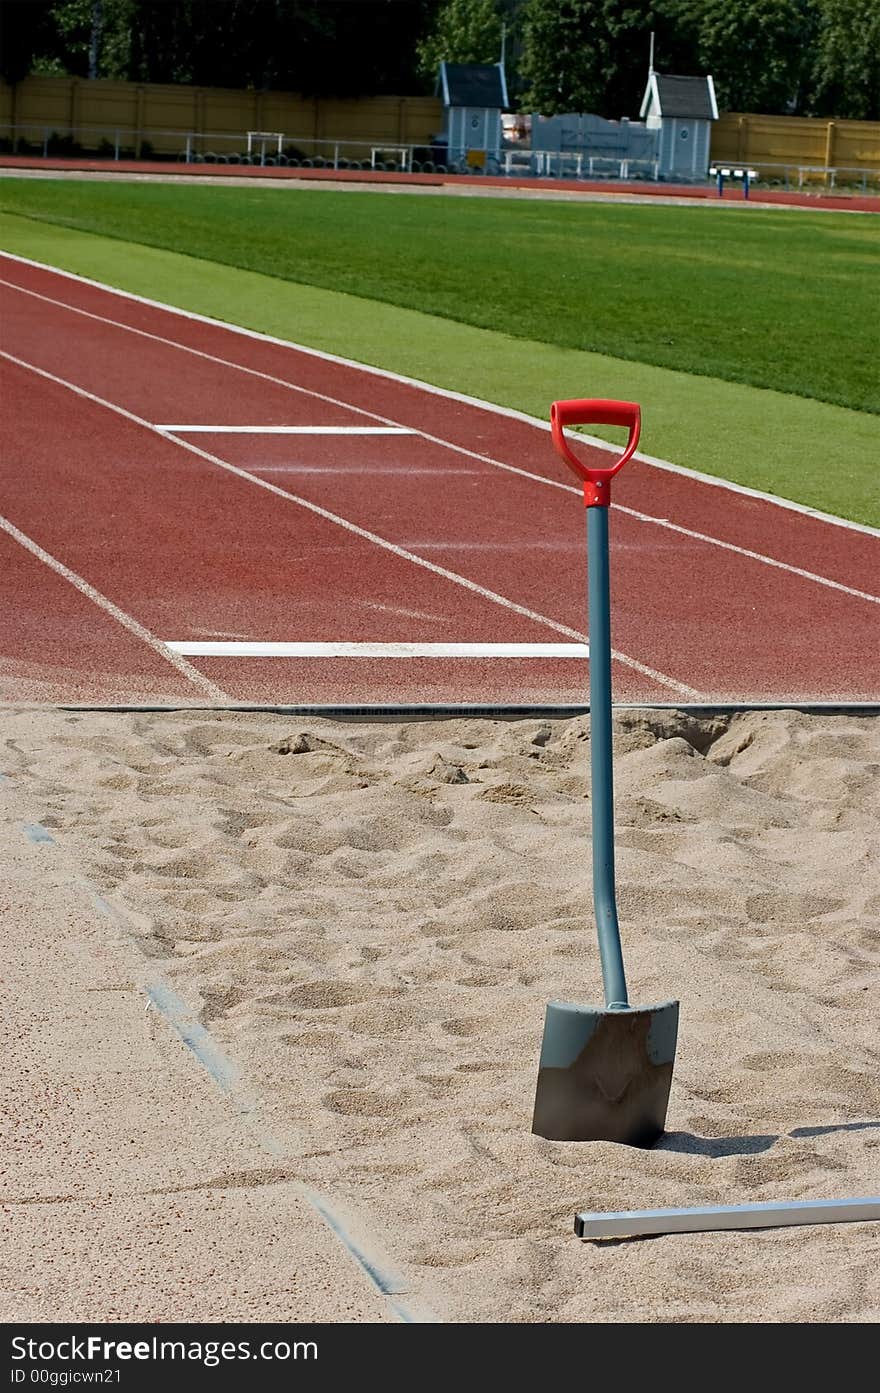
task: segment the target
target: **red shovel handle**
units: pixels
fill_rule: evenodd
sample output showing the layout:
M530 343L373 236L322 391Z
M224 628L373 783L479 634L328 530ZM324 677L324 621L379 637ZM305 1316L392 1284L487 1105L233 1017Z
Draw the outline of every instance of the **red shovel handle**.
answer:
M610 481L636 451L640 433L640 407L637 403L600 399L582 399L553 402L550 415L552 438L557 451L583 483L586 506L608 506L610 502ZM607 467L596 467L585 463L574 454L564 434L565 426L596 424L621 426L629 429L629 438L623 454Z

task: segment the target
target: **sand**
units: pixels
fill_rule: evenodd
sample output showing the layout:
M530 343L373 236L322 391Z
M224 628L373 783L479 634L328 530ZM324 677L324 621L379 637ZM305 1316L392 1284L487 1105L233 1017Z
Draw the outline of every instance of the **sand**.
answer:
M880 1316L880 1223L583 1244L571 1233L575 1211L880 1194L880 720L769 711L700 719L672 712L619 712L615 724L619 901L632 1000L681 999L681 1029L665 1140L650 1152L607 1143L551 1143L529 1132L544 1008L549 997L600 1002L600 980L590 915L589 719L347 722L249 713L96 714L24 709L3 712L4 768L52 837L133 928L140 947L240 1068L285 1152L277 1183L301 1182L343 1207L389 1256L414 1298L444 1321L876 1321ZM241 1238L250 1266L259 1261L258 1231Z

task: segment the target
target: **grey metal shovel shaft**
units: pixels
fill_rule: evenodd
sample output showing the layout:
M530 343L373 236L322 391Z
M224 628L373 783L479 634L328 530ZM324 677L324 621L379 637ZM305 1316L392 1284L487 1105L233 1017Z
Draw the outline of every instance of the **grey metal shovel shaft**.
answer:
M611 672L609 549L609 507L587 507L588 588L590 682L592 841L593 894L606 1008L627 1007L628 1000L618 920L615 885Z

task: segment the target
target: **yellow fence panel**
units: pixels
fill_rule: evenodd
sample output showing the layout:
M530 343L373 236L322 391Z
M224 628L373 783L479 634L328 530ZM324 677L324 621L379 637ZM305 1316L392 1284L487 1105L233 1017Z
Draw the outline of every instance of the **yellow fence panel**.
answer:
M131 146L145 136L156 151L182 149L182 143L161 133L186 132L239 136L250 130L277 131L292 139L412 143L425 144L443 128L443 106L437 99L420 97L380 97L357 100L309 100L294 94L160 84L138 84L103 80L89 81L72 78L29 76L13 87L0 82L0 121L23 128L68 134L88 149L101 139L94 128L104 128L108 138L116 131L124 132L122 144Z
M755 164L825 168L847 168L880 171L880 123L810 118L776 117L738 113L726 113L712 126L712 160L749 162Z

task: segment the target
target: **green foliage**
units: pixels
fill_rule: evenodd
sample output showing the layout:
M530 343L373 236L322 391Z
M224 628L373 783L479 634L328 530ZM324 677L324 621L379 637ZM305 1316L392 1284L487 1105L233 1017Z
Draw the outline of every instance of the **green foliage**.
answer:
M681 44L693 53L694 71L712 71L721 107L746 112L791 113L869 120L880 120L880 5L877 0L660 0Z
M524 43L520 71L525 87L521 99L522 108L549 116L567 112L601 112L606 85L605 72L609 59L609 38L602 14L603 0L526 0L524 15Z
M495 0L446 0L437 13L430 31L417 47L419 70L429 82L434 82L441 60L456 63L494 63L499 60L501 45L501 21Z
M636 114L644 88L649 32L656 33L655 67L661 72L712 73L722 109L773 114L827 115L866 120L880 120L880 3L876 0L651 0L641 5L622 0L523 0L520 16L523 32L521 108L551 114L567 111L591 111L610 118Z
M45 6L12 0L2 8L13 38L12 56L4 69L14 81L35 65L58 68L77 76L88 76L90 52L97 31L97 76L148 82L190 82L202 85L285 89L311 95L341 96L412 91L417 84L414 49L436 7L436 0L239 0L99 0L58 0ZM10 26L5 11L13 12Z
M500 57L502 21L505 26L509 88L524 111L592 111L607 117L636 116L644 89L651 31L656 37L655 65L660 72L713 73L721 105L734 110L880 120L880 0L1 0L0 75L15 83L28 72L295 91L308 96L351 96L432 90L440 60L494 62Z
M776 113L795 108L803 86L814 12L812 5L799 0L682 0L667 0L668 10L680 34L692 44L696 71L713 73L720 106L734 111Z
M57 0L50 11L59 43L58 59L62 54L70 72L80 76L126 77L130 59L132 39L136 24L136 0Z
M593 112L610 119L637 116L646 85L651 33L656 37L655 65L660 71L695 72L694 40L679 23L672 9L674 0L655 0L639 5L629 0L525 0L519 14L522 31L522 54L518 70L524 88L519 99L519 108L549 115L566 112Z
M880 3L876 0L817 0L819 19L813 75L812 109L818 114L880 121Z

